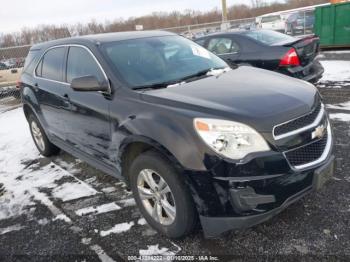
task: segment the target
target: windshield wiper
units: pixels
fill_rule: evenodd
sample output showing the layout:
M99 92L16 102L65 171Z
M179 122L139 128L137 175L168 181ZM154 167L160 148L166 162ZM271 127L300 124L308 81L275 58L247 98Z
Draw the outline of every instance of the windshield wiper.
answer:
M153 84L140 86L136 86L131 89L136 90L154 89L159 89L168 87L170 85L178 83L174 81L168 81L170 82L165 82Z
M199 71L196 73L182 78L177 81L180 82L191 80L195 80L204 76L211 76L210 72L217 70L223 70L226 68L224 67L220 67L216 68L212 68Z
M177 85L181 85L182 83L196 80L199 78L216 75L217 75L216 72L217 70L219 74L226 72L227 68L228 67L220 67L216 68L212 68L199 71L194 74L189 75L184 77L177 80L164 82L153 84L140 86L136 86L131 89L135 90L139 90L156 89L167 88L168 86Z

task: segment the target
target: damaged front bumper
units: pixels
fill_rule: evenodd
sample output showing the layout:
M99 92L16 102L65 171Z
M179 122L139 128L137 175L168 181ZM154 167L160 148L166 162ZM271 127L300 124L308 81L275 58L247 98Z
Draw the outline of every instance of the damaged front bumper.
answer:
M193 190L200 193L193 196L198 208L200 220L205 237L215 237L226 231L251 227L261 223L269 219L282 211L290 205L312 191L320 188L329 178L332 175L334 167L334 156L330 154L326 160L318 166L302 171L289 170L289 172L282 174L275 174L258 176L230 177L222 178L218 177L211 179L211 184L206 181L209 177L203 178L203 174L192 176L192 181L191 186ZM276 165L280 167L275 170L287 168L274 159ZM253 170L247 170L242 172L246 175ZM258 159L252 162L263 162Z

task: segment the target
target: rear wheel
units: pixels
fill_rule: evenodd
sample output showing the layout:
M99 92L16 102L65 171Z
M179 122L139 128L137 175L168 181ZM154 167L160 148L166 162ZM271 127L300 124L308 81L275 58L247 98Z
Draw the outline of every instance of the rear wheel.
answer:
M292 26L291 32L292 36L295 36L296 34L296 32L294 28Z
M171 164L161 155L154 151L147 151L136 158L130 168L130 183L135 199L142 214L150 225L159 232L171 238L179 238L188 235L194 228L196 224L196 210L191 196L186 184Z
M28 119L29 124L32 137L37 148L42 155L47 157L58 154L60 150L60 149L50 142L47 137L42 127L37 119L34 115L30 115Z

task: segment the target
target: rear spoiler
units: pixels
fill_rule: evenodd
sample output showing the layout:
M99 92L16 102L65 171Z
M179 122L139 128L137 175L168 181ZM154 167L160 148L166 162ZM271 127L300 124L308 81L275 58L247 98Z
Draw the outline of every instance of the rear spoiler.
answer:
M279 42L272 45L273 46L285 46L287 47L292 46L298 43L305 42L303 41L308 42L315 41L315 40L319 41L319 37L315 34L309 34L311 35L306 35L298 37L293 37L296 39L293 41L289 41Z

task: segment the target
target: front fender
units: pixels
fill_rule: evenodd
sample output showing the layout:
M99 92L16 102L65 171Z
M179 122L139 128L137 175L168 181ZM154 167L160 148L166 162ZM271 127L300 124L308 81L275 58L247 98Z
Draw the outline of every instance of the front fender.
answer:
M120 142L119 155L121 155L126 146L134 142L142 142L156 148L170 159L174 163L180 165L182 169L201 171L207 170L204 163L202 144L194 131L191 132L190 127L192 128L193 124L191 119L179 118L178 117L170 119L168 117L162 116L143 115L143 116L136 118L131 118L122 125L118 127L118 130L114 130L112 137L119 139L121 138L119 134L123 133L124 135Z

